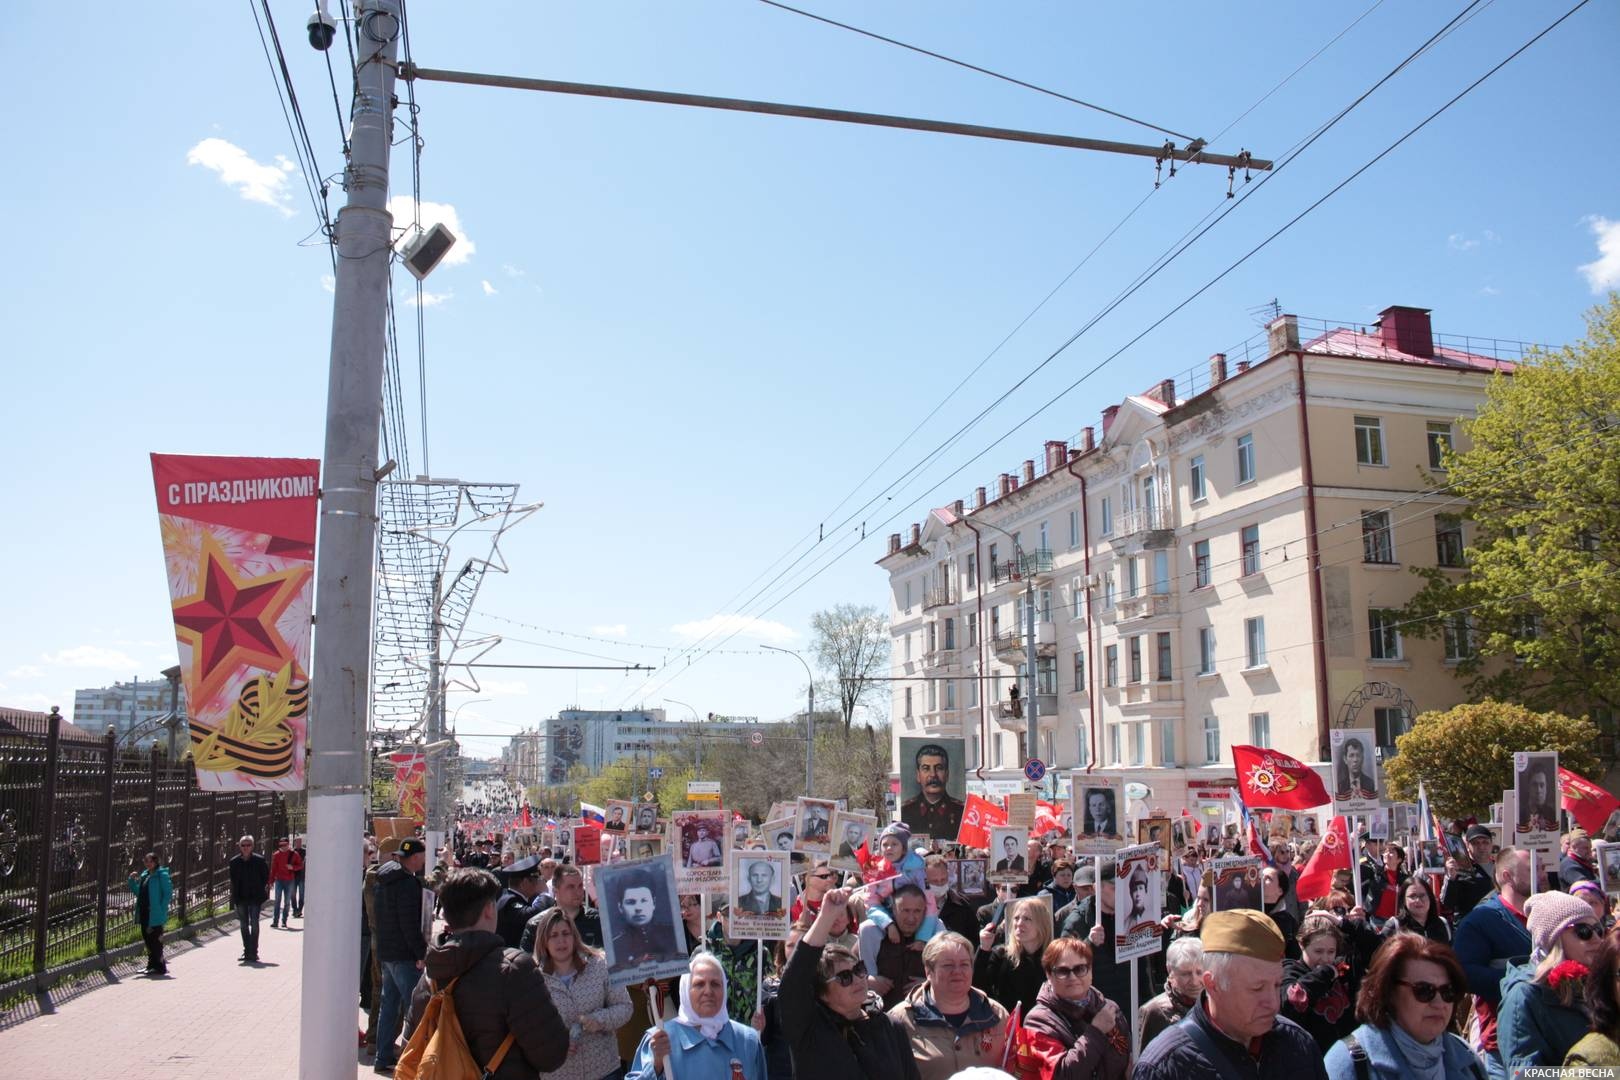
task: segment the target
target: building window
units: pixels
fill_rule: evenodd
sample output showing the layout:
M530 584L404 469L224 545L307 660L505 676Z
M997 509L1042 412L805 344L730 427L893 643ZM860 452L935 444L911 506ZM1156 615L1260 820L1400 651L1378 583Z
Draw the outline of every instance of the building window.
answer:
M938 684L932 681L926 682L927 711L931 713L937 709L938 693Z
M1156 636L1156 672L1157 680L1161 682L1171 681L1173 677L1172 648L1172 635L1168 632L1158 632Z
M1243 576L1250 576L1259 573L1261 564L1259 531L1258 524L1243 526L1240 532L1241 567Z
M1134 556L1124 560L1126 578L1124 595L1128 598L1137 597L1140 587L1140 576L1139 561Z
M1140 766L1145 763L1147 723L1135 723L1130 725L1131 747L1130 764L1134 766Z
M1120 732L1118 724L1110 724L1109 729L1110 751L1110 763L1114 765L1120 764L1121 755L1120 746Z
M1460 518L1452 515L1436 515L1435 522L1436 557L1437 565L1444 567L1460 567L1464 566L1462 525Z
M1160 765L1171 766L1177 764L1176 732L1174 720L1163 720L1160 726Z
M1105 647L1105 686L1111 688L1118 687L1118 644L1110 644Z
M913 583L909 580L904 583L904 611L909 614L913 605Z
M1003 745L1004 737L999 734L993 737L992 754L993 759L992 763L992 767L1001 767L1003 763Z
M1001 605L993 605L990 610L990 633L993 638L999 637L1001 632L1000 627L1001 619L1000 615Z
M1102 496L1100 504L1100 530L1102 536L1110 536L1113 531L1113 522L1110 496Z
M987 552L992 574L992 581L994 582L999 571L997 556L998 552L998 544L993 542L988 545Z
M1236 441L1236 451L1237 483L1241 485L1254 481L1256 474L1255 450L1252 433L1247 433L1238 437Z
M1048 624L1052 622L1052 590L1044 589L1039 592L1039 618L1042 623Z
M1085 688L1085 659L1083 650L1077 650L1073 656L1073 684L1072 688L1074 692L1082 692Z
M1364 554L1364 562L1372 564L1394 564L1392 526L1389 511L1372 511L1363 513L1361 517Z
M1219 723L1217 718L1213 716L1206 716L1203 720L1204 758L1206 763L1218 762L1221 756Z
M1265 712L1251 713L1249 717L1250 739L1251 745L1263 748L1270 748L1270 730L1269 713Z
M1267 666L1264 616L1245 619L1246 666L1252 669Z
M1402 658L1402 646L1398 611L1387 609L1370 609L1368 615L1370 651L1370 658L1376 660L1398 660Z
M1044 695L1055 695L1057 691L1057 662L1055 657L1038 657L1036 663L1036 693Z
M1427 444L1430 469L1445 470L1444 455L1453 450L1452 425L1448 422L1428 422L1427 427Z
M967 645L970 647L976 647L979 643L979 625L977 613L971 613L967 615Z
M1202 502L1206 497L1206 473L1204 459L1202 455L1192 457L1189 468L1189 481L1191 502Z
M904 659L908 662L912 660L912 636L910 632L903 634L904 652Z
M1169 595L1170 588L1169 553L1164 548L1154 551L1153 560L1153 579L1152 590L1155 595Z
M1471 628L1466 614L1458 613L1446 617L1442 623L1442 630L1445 660L1455 662L1469 659L1472 655Z
M1049 534L1049 523L1044 521L1039 524L1039 544L1038 551L1050 551Z
M966 706L969 708L977 708L979 704L979 691L978 678L974 677L966 681Z
M956 649L955 621L953 617L946 617L944 621L944 645L945 649L952 650Z
M1381 419L1377 417L1354 416L1354 436L1357 463L1361 465L1381 466L1386 465Z
M1090 765L1089 733L1085 725L1081 724L1077 726L1077 764L1082 767Z
M944 706L947 711L953 711L957 708L956 695L956 684L954 680L945 682L945 699Z
M1071 590L1071 617L1075 619L1081 618L1084 612L1083 605L1085 596L1084 589L1084 582L1082 578L1075 578L1072 583Z
M976 554L969 553L966 557L966 587L971 589L977 586L978 575L977 560Z
M938 644L937 633L937 623L930 621L926 626L926 653L931 654L936 653Z
M1013 633L1023 634L1026 624L1026 606L1024 597L1020 595L1014 598Z
M1143 682L1142 638L1139 634L1131 637L1127 640L1128 656L1128 681L1134 685Z
M903 690L904 698L904 709L903 716L909 719L913 716L913 688L907 687Z
M1195 588L1208 588L1211 582L1211 561L1209 540L1196 541L1193 547L1193 551L1195 574Z
M1387 758L1394 753L1398 737L1409 730L1405 711L1397 707L1376 707L1374 711L1375 732L1379 747Z
M1198 631L1199 665L1198 674L1203 675L1214 674L1216 669L1215 642L1213 627L1201 627Z
M1103 599L1102 606L1104 610L1111 610L1115 605L1116 593L1114 575L1112 571L1103 575Z
M1069 546L1072 550L1080 545L1080 515L1078 510L1071 510L1068 515L1069 527Z

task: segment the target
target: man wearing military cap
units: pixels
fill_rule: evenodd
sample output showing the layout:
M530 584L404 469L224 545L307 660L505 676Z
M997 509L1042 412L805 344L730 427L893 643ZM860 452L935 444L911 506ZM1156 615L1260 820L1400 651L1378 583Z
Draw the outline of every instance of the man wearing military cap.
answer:
M497 932L509 948L518 948L530 913L530 906L543 887L539 857L532 855L516 861L503 869L505 888L497 903Z
M1201 936L1205 953L1202 996L1191 1012L1148 1044L1134 1070L1133 1080L1326 1080L1327 1075L1314 1040L1303 1028L1278 1014L1284 938L1274 922L1259 911L1244 909L1213 913L1204 919Z

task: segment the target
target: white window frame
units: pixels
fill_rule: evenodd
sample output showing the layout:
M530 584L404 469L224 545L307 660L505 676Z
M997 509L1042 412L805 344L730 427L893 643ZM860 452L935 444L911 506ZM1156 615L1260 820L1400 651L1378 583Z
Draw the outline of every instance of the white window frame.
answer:
M1117 643L1106 644L1104 652L1105 674L1104 687L1109 688L1117 688L1119 684L1119 648Z
M1218 718L1212 715L1206 715L1203 719L1203 734L1204 756L1206 765L1221 761L1220 736L1220 730Z
M1168 549L1160 548L1153 551L1153 560L1151 590L1153 595L1167 595L1171 592L1169 554Z
M1446 450L1454 450L1453 424L1448 421L1429 421L1426 425L1426 443L1430 468L1437 471L1445 471L1442 447Z
M1201 454L1191 458L1189 465L1189 483L1190 501L1195 504L1205 501L1207 497L1207 477L1204 458Z
M1247 577L1259 574L1261 569L1261 549L1259 523L1251 523L1240 528L1240 550L1241 576Z
M1264 615L1244 619L1246 669L1252 670L1261 669L1268 666L1266 650Z
M1212 568L1209 539L1195 541L1193 548L1193 556L1195 589L1209 588L1212 579L1211 572Z
M1238 436L1236 440L1236 468L1237 482L1239 486L1253 483L1257 477L1257 463L1253 435L1251 431Z
M1354 440L1356 463L1363 466L1385 467L1388 463L1381 417L1360 415L1354 415L1353 420Z
M1249 715L1249 729L1251 745L1266 748L1271 748L1271 734L1269 712L1256 712Z
M1173 766L1177 764L1177 742L1175 724L1175 720L1165 719L1160 722L1160 765L1167 766Z
M1399 624L1399 612L1394 609L1368 608L1369 659L1384 661L1399 661L1404 659L1403 637Z
M1174 680L1174 650L1173 635L1166 631L1160 631L1155 633L1155 682L1169 682Z
M1069 546L1071 550L1079 547L1080 543L1080 514L1078 510L1071 510L1069 513L1069 529L1070 537Z
M1210 675L1215 674L1217 661L1216 654L1215 633L1213 627L1198 627L1199 668L1197 675Z
M1113 521L1111 501L1109 496L1105 495L1100 498L1100 535L1105 537L1111 535L1113 531Z
M1084 692L1086 688L1085 651L1077 648L1073 655L1073 661L1071 666L1072 682L1071 692L1077 693Z
M1361 515L1363 551L1363 562L1372 565L1396 565L1396 558L1392 519L1389 510L1364 511Z
M1133 685L1140 684L1145 681L1144 659L1142 643L1144 635L1131 635L1127 641L1127 683Z

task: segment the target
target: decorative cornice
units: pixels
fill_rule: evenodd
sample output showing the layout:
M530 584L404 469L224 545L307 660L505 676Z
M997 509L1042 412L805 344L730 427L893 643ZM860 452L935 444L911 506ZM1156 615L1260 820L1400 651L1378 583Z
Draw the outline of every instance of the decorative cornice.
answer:
M1172 450L1178 450L1193 442L1218 436L1229 426L1270 410L1280 402L1297 397L1297 383L1291 379L1260 393L1229 405L1223 403L1174 428L1169 436Z

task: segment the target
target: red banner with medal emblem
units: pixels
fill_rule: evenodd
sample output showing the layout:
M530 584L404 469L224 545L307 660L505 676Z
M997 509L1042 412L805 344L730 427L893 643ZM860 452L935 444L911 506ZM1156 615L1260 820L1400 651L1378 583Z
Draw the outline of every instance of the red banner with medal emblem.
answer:
M169 588L187 706L190 748L201 790L297 790L303 787L308 715L314 549L317 516L319 461L309 459L151 455Z
M1331 799L1322 780L1310 766L1286 754L1257 746L1233 745L1232 750L1242 801L1247 807L1289 810L1307 810L1327 804Z

